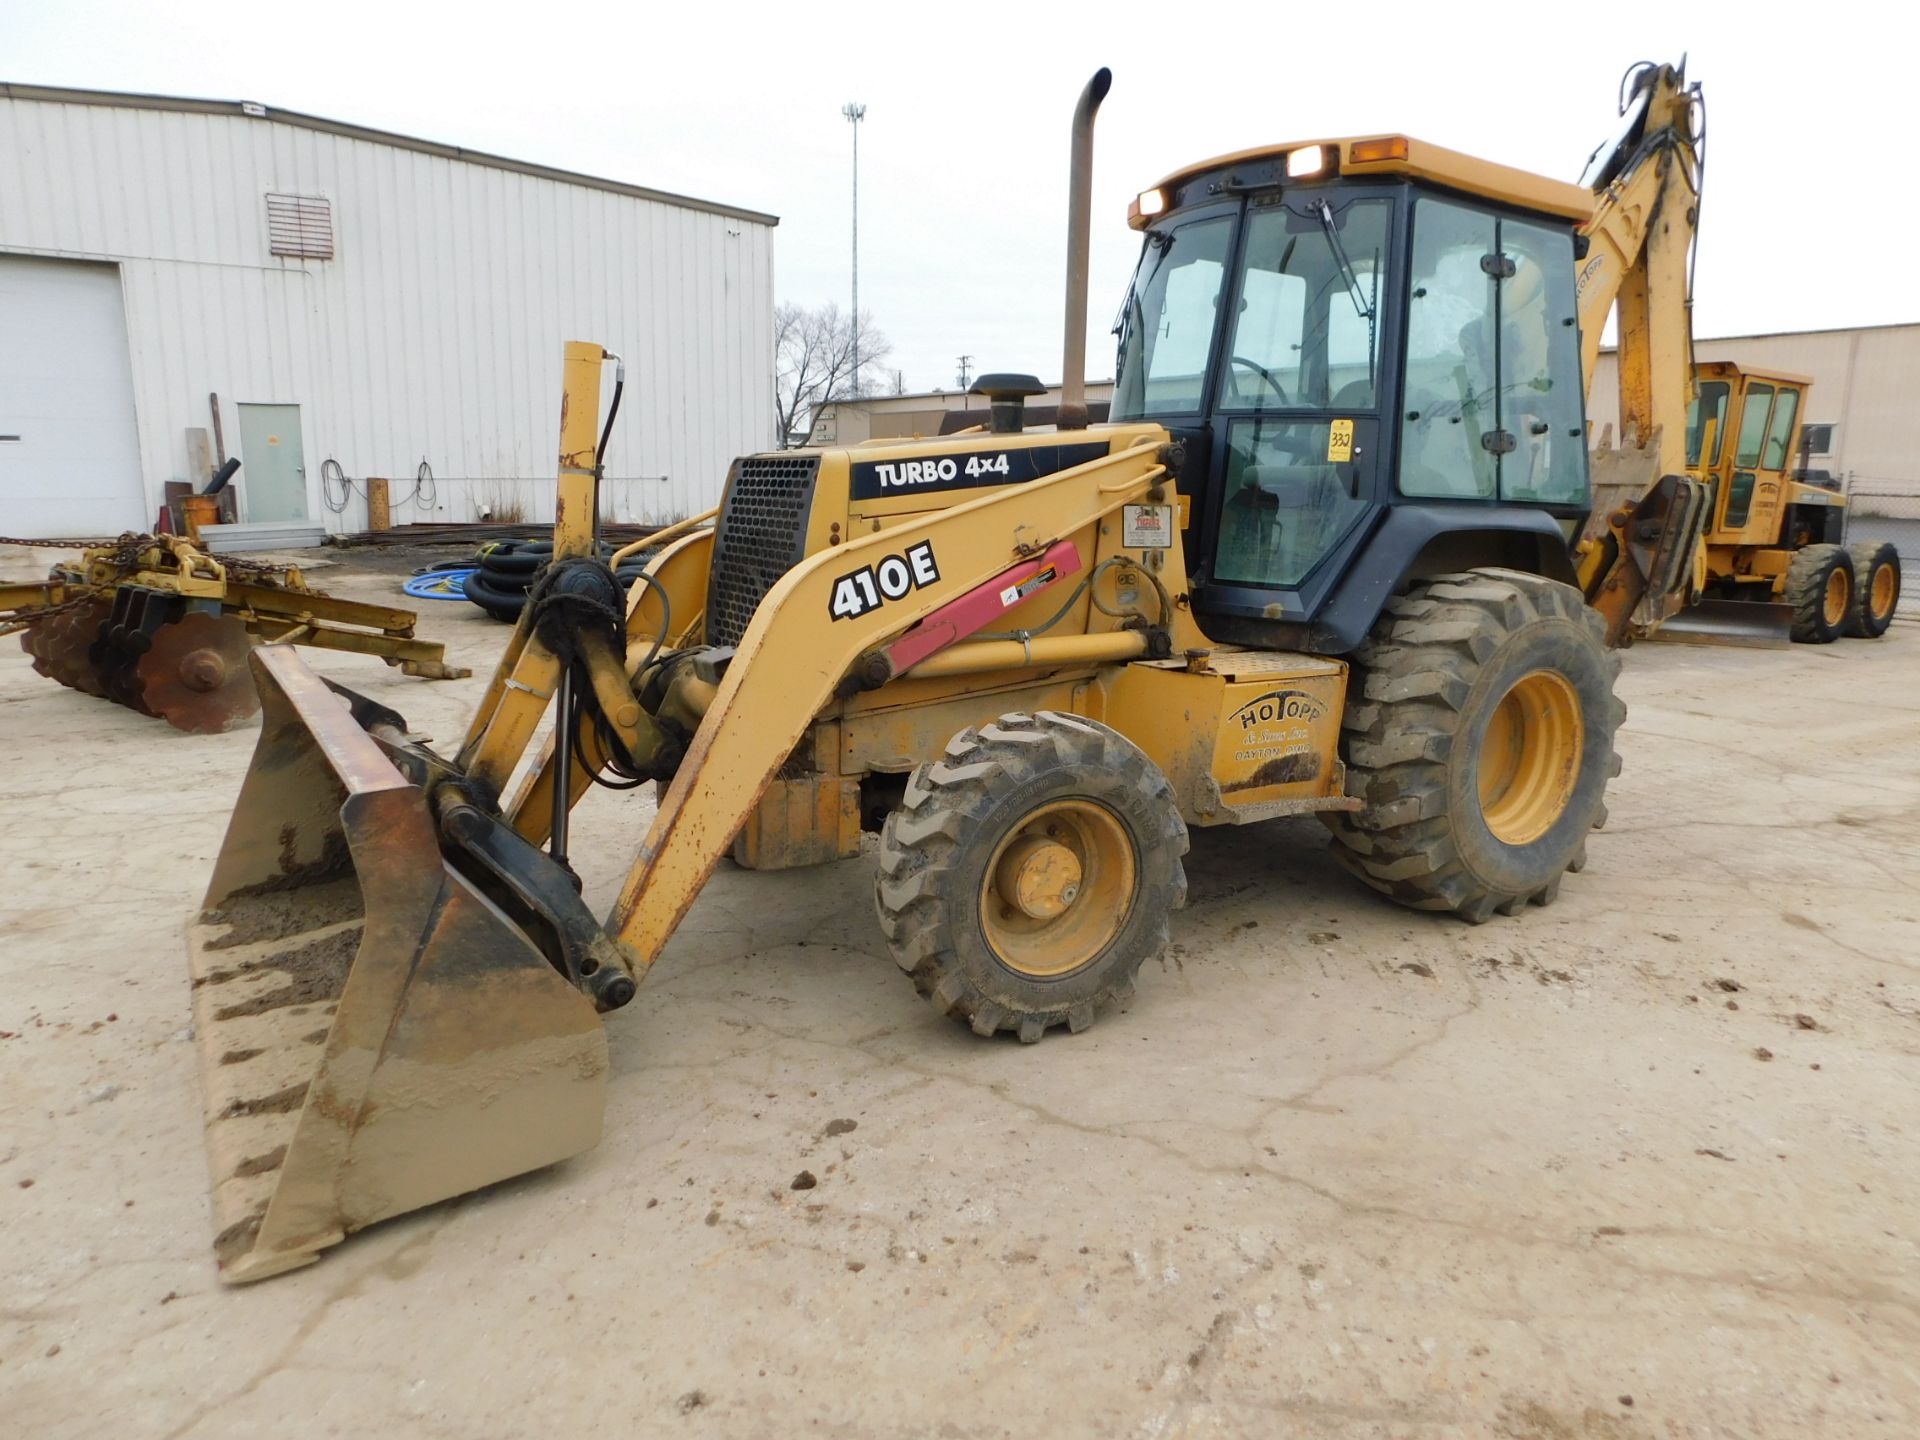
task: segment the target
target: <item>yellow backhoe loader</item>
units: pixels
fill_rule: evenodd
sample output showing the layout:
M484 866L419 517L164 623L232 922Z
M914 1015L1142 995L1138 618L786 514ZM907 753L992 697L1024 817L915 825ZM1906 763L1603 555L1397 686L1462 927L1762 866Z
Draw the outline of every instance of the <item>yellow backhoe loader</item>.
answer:
M1126 999L1184 897L1188 828L1318 814L1357 877L1404 904L1477 922L1552 901L1602 819L1622 707L1605 631L1674 591L1652 531L1602 525L1622 580L1593 568L1605 614L1585 605L1568 545L1591 511L1581 351L1601 323L1582 296L1598 283L1626 296L1627 334L1684 304L1684 267L1645 220L1595 223L1595 192L1388 134L1268 146L1188 166L1138 196L1129 214L1143 251L1122 307L1113 419L1087 426L1082 385L1091 122L1109 84L1104 70L1083 91L1074 124L1061 425L1026 428L1030 376L985 376L991 424L964 435L751 455L734 463L717 512L652 538L655 555L625 606L593 539L605 354L598 344L566 347L554 550L463 738L441 751L417 742L399 714L314 676L290 649L255 652L265 724L189 944L223 1276L249 1281L305 1263L353 1229L591 1148L600 1134L607 1069L601 1014L628 1003L721 857L767 869L851 857L877 831L876 909L894 958L933 1006L984 1036L1082 1029ZM570 807L594 785L658 784L659 808L606 920L587 910L568 862ZM1685 469L1643 402L1640 431L1600 471ZM1685 345L1653 347L1660 374L1684 406Z

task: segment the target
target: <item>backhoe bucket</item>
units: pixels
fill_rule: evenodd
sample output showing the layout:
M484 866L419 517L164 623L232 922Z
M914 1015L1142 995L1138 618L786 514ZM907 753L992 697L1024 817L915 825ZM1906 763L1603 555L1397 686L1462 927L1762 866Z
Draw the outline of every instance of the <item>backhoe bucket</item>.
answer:
M266 646L250 657L262 707L262 731L201 912L188 931L195 1025L201 1059L219 1267L227 1282L254 1281L306 1263L347 1234L380 1220L558 1161L597 1144L604 1110L606 1041L594 1006L493 902L444 859L428 802L336 695L288 647Z
M1709 645L1726 645L1757 648L1785 648L1791 644L1791 628L1794 618L1794 607L1782 603L1708 598L1685 607L1666 619L1649 638L1666 642Z

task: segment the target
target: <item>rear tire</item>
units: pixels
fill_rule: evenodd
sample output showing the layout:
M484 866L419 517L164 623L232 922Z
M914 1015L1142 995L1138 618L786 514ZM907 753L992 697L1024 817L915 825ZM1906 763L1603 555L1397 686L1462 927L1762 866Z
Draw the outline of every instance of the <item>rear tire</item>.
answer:
M1828 644L1843 635L1854 606L1854 573L1851 555L1836 544L1813 544L1795 551L1784 583L1784 599L1794 610L1791 638L1798 643Z
M1900 558L1896 546L1887 542L1861 542L1848 547L1854 578L1854 596L1846 628L1846 635L1863 638L1878 638L1886 632L1898 607L1901 582Z
M1184 903L1187 835L1167 779L1135 745L1108 727L1067 713L1011 714L954 736L941 760L917 767L882 830L875 902L892 954L935 1008L986 1037L1008 1029L1030 1044L1056 1024L1083 1031L1100 1009L1130 1000L1139 966L1167 946L1169 913Z
M1365 883L1413 909L1450 911L1474 924L1556 898L1564 873L1584 867L1586 836L1605 821L1604 788L1620 768L1613 737L1627 711L1613 693L1621 659L1604 648L1602 621L1571 587L1523 572L1487 569L1415 581L1389 603L1356 657L1341 741L1349 794L1366 802L1359 812L1323 812L1339 859Z

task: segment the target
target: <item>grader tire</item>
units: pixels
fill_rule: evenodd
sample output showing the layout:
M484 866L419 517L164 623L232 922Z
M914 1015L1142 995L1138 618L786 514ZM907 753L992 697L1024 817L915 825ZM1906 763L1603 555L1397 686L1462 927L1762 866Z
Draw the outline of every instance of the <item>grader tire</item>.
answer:
M1860 542L1848 547L1854 576L1854 594L1846 628L1846 635L1862 638L1878 638L1886 632L1898 607L1901 581L1900 557L1895 545L1885 542Z
M1189 840L1167 779L1135 745L1107 727L1071 714L1011 714L954 736L941 759L913 770L903 800L882 827L875 904L894 959L938 1010L986 1037L1007 1029L1029 1044L1060 1023L1077 1033L1093 1023L1097 1011L1129 1001L1140 964L1167 947L1169 914L1186 900L1183 857Z
M1798 643L1827 644L1837 640L1844 633L1854 605L1854 569L1851 556L1841 547L1830 543L1805 546L1794 553L1786 576L1783 599L1794 611L1790 638Z
M1605 822L1604 788L1620 768L1613 737L1627 710L1613 693L1621 659L1604 647L1602 622L1571 587L1521 572L1487 569L1417 580L1389 603L1356 657L1342 739L1348 794L1365 801L1359 811L1324 813L1338 858L1365 883L1411 908L1451 912L1474 924L1556 899L1564 873L1584 867L1586 835Z

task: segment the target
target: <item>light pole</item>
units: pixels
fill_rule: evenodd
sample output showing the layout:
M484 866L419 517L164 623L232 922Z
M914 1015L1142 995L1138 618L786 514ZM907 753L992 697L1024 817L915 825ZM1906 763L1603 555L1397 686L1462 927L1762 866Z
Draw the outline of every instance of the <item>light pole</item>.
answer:
M851 123L853 137L852 224L852 387L855 398L859 397L861 382L860 339L860 315L858 303L858 128L866 113L865 104L850 102L843 106L841 114Z

